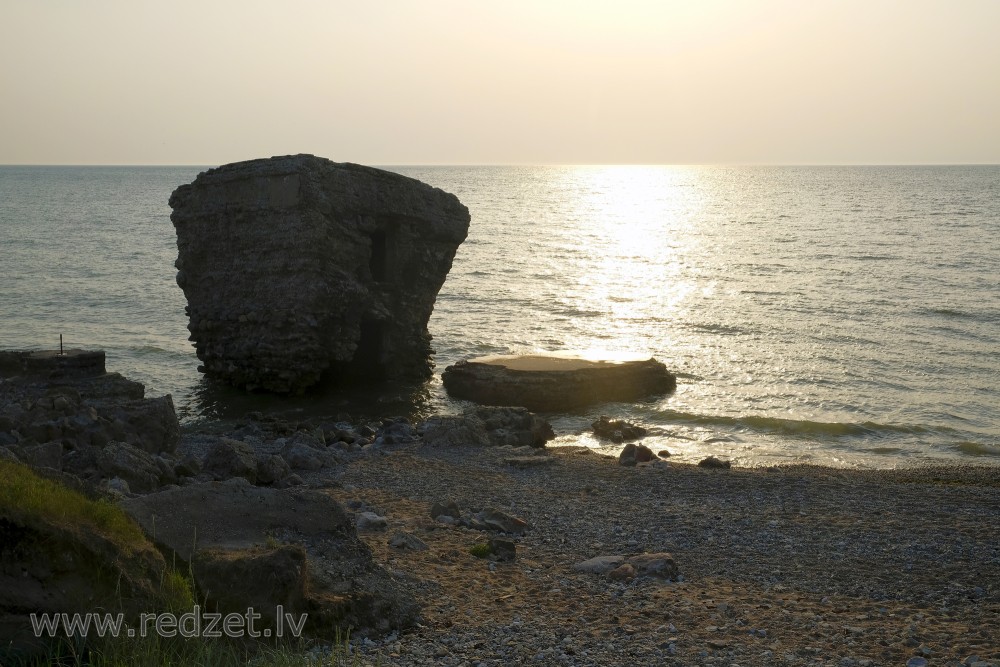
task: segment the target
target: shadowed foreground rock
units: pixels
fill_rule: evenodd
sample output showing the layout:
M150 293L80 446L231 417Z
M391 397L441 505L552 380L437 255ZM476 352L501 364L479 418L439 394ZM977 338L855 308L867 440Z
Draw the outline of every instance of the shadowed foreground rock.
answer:
M442 375L444 386L451 396L487 405L508 406L522 406L532 411L553 412L604 402L634 400L652 395L668 393L676 389L676 378L657 360L594 361L568 355L547 355L499 356L472 359L447 367Z
M169 199L178 243L177 280L188 301L189 328L203 371L242 388L299 393L328 372L333 376L424 377L430 375L430 337L426 325L459 245L466 237L471 216L455 196L399 174L348 163L336 163L307 154L229 164L200 174L194 182L177 188Z
M121 506L150 534L158 547L192 569L196 586L212 611L241 613L251 606L263 616L264 627L274 627L278 605L287 613L306 614L305 635L334 639L339 631L379 634L413 625L420 609L397 581L373 563L369 548L359 540L352 521L338 502L325 493L304 489L279 490L255 487L240 477L223 482L195 484L122 501Z
M0 459L0 665L47 664L46 656L67 634L35 634L30 614L85 614L91 612L123 613L128 623L135 624L140 613L159 610L178 600L181 590L172 590L165 560L134 524L130 524L118 511L32 473L26 466Z

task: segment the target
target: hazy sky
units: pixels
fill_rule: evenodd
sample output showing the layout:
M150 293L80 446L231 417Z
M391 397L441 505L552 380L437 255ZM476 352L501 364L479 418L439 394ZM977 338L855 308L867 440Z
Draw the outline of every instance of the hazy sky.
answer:
M215 164L300 151L367 164L766 163L1000 163L1000 0L425 0L0 0L0 164Z

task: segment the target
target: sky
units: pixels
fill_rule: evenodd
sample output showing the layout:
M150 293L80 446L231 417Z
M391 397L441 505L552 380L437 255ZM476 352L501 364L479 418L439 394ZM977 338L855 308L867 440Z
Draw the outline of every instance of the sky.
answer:
M379 165L441 164L1000 164L1000 0L280 0L0 0L0 164L209 164L304 152L342 161Z

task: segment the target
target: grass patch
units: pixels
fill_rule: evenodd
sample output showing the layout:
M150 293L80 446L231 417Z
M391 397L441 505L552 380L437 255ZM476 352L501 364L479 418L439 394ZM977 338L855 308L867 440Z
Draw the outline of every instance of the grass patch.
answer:
M469 548L469 553L475 557L484 559L489 557L492 552L491 546L487 543L477 543Z
M140 527L120 508L106 500L92 500L77 492L55 482L38 476L26 465L4 460L0 464L0 515L27 522L38 519L72 530L82 526L89 527L115 544L126 553L131 554L139 547L148 543Z

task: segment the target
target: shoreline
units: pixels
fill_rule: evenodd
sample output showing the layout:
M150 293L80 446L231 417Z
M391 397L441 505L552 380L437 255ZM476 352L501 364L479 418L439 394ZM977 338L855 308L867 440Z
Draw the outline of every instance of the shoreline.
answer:
M776 454L769 458L757 459L730 451L742 443L726 440L704 442L691 440L694 444L701 445L703 450L689 455L679 454L671 444L689 439L675 434L659 434L654 432L635 442L646 445L655 452L665 449L671 452L671 456L663 458L664 462L691 465L710 455L733 461L733 465L746 470L796 466L810 466L847 471L872 471L917 470L928 468L982 468L1000 471L1000 458L988 455L959 455L901 458L895 453L892 461L879 466L872 465L873 457L845 460L841 465L833 465L828 462L778 459ZM626 443L614 443L598 438L589 427L566 430L560 423L570 419L588 424L592 421L590 417L577 414L553 413L539 414L551 423L556 431L556 437L546 445L548 449L584 447L601 456L616 457ZM246 415L219 417L201 417L179 421L182 433L194 435L199 434L222 433L246 421ZM336 417L313 414L304 417L296 407L266 413L278 419L309 424L337 421ZM378 422L379 418L360 418L358 422ZM439 413L416 411L418 415L434 416Z
M416 427L404 419L325 424L262 413L179 428L170 399L141 399L141 386L111 373L47 392L47 381L7 386L18 423L60 415L58 422L84 408L92 414L90 429L78 432L72 452L44 445L14 447L41 468L72 462L77 450L96 455L96 468L70 467L95 484L115 473L99 492L123 499L228 488L275 494L294 486L319 501L336 500L347 535L356 532L387 585L420 607L417 625L356 639L353 646L371 663L394 665L507 665L511 664L608 665L884 665L929 660L936 664L997 667L1000 663L1000 482L994 466L948 464L889 470L800 465L717 469L659 459L628 467L587 447L540 447L541 420L519 409L485 409L489 416L443 417ZM299 551L322 580L336 559L325 554L313 528L262 532L239 521L223 527L241 529L242 548ZM596 558L625 559L642 554L671 560L678 570L665 577L618 569L601 574L580 571L578 565ZM128 405L135 444L94 442L106 429L123 428L112 417ZM490 539L503 540L514 557L492 560L480 547ZM172 517L188 529L202 518L197 502L191 512ZM501 529L485 527L483 515L507 517ZM454 507L451 520L438 520L434 505ZM152 425L162 429L162 441L148 441ZM82 403L94 388L105 402ZM291 514L274 526L292 525ZM350 576L335 585L355 586ZM157 459L140 447L160 451ZM131 461L150 463L140 470Z
M554 448L529 455L514 449L412 446L385 449L350 461L331 478L321 473L304 479L359 513L369 510L387 519L385 530L358 530L380 565L413 589L424 608L422 623L411 631L354 643L367 659L393 665L619 664L718 665L888 665L922 657L934 664L958 665L977 654L985 665L1000 665L1000 585L1000 483L986 466L934 466L904 471L831 469L818 466L709 470L686 464L624 466L583 449ZM441 524L430 518L429 507L447 498L470 512L493 507L525 519L531 528L517 542L517 559L512 563L491 563L468 553L482 538L480 531ZM671 552L684 581L669 582L640 578L626 583L573 571L573 565L599 555ZM387 543L400 530L428 544L427 551L399 551ZM538 457L537 466L513 462Z

